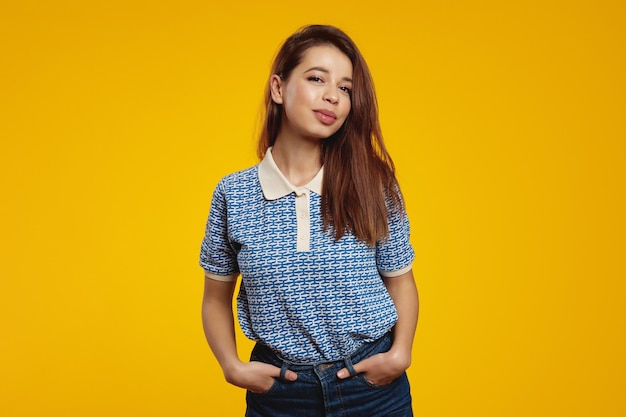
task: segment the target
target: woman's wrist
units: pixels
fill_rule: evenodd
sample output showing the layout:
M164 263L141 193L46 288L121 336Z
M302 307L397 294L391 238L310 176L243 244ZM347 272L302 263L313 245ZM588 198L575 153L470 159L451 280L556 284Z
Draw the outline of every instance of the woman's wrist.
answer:
M241 367L244 363L237 358L229 361L225 363L221 366L225 378L227 382L232 383L237 380L241 372Z
M412 353L410 348L394 345L387 353L389 359L393 362L395 366L404 370L408 369L411 364L412 357Z

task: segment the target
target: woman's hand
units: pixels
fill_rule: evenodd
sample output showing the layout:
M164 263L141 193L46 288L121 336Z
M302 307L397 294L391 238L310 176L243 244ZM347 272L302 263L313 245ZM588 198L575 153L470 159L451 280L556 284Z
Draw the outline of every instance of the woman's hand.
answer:
M393 343L391 349L387 352L376 354L353 365L356 374L363 373L367 380L375 385L385 385L390 383L402 374L411 364L412 345L416 326L419 308L419 300L412 271L412 269L400 275L390 278L383 278L386 287L393 301L398 313L398 318L393 331ZM350 374L347 368L343 368L337 374L338 378L343 379L348 378Z
M410 355L404 355L398 352L392 351L376 354L353 365L355 372L358 374L362 373L369 382L375 385L383 386L389 384L401 375L410 366ZM338 378L343 379L350 377L349 369L343 368L337 374Z
M238 359L234 326L234 315L232 309L232 299L235 287L235 281L225 281L213 280L208 274L205 280L205 286L202 310L203 324L206 338L223 370L226 380L230 383L257 393L265 392L270 389L276 378L280 377L280 368L272 365L254 361L247 363L242 362ZM286 380L295 381L297 377L296 373L288 370L285 375Z
M240 362L226 373L225 371L225 377L228 382L234 385L248 390L255 393L263 393L268 391L274 383L275 379L280 377L280 373L281 369L273 365L255 361L252 361L248 363ZM289 381L295 381L298 374L288 369L285 375L285 379Z

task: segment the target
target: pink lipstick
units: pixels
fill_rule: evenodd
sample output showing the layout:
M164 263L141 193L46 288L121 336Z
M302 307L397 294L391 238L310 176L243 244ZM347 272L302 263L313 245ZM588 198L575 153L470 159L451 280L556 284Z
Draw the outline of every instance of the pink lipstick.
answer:
M337 118L334 112L330 110L322 109L318 109L314 110L315 113L317 118L323 123L329 125L335 122Z

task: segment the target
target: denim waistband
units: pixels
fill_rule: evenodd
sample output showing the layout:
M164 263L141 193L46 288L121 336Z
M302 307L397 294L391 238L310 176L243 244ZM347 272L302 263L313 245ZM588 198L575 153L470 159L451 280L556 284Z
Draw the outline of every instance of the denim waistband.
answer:
M384 336L373 342L366 343L350 355L338 360L326 362L310 363L294 363L283 358L268 347L258 342L255 348L267 355L273 356L277 360L277 365L281 367L281 379L284 379L285 374L288 369L295 372L312 371L318 371L322 372L332 368L339 368L346 367L352 376L356 374L353 368L353 364L358 362L382 350L384 344L388 344L387 350L391 345L391 333L386 333Z

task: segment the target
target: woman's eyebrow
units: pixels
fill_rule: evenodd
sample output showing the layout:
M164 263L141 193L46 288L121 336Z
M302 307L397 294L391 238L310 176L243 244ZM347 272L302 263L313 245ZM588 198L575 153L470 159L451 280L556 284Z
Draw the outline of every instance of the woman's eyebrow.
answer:
M319 67L315 66L316 67L312 67L305 71L305 73L312 71L317 71L329 74L330 72L329 70L323 67ZM341 81L352 82L352 78L348 77L343 77Z

